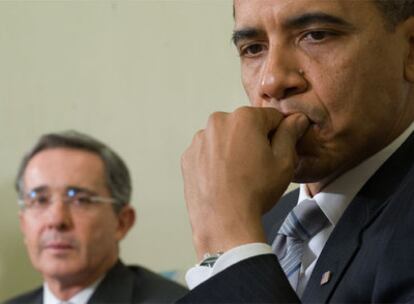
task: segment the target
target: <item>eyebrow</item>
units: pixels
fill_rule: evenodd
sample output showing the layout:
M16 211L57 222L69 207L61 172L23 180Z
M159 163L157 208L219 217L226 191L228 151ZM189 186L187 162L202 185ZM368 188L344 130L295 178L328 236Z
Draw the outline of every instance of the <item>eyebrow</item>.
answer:
M48 187L46 186L39 186L37 187L36 187L32 189L31 189L26 193L25 194L25 195L29 195L33 192L37 193L40 192L44 192L48 190Z
M352 24L339 17L324 13L320 12L316 12L312 13L308 13L293 17L288 19L284 22L283 26L289 28L300 28L308 26L312 24L320 23L336 25L348 28L355 28Z
M283 22L282 27L290 29L299 28L303 28L309 26L313 24L329 24L343 27L352 30L356 28L350 23L341 18L335 16L320 12L315 12L313 13L308 13L297 16L292 17ZM232 41L236 46L239 41L244 40L255 38L264 35L264 31L251 27L253 28L246 28L233 31L232 37Z
M97 195L97 193L88 189L76 186L70 186L70 185L65 188L66 193L71 190L73 190L77 192L78 193L84 193L90 195Z
M260 30L253 28L244 28L246 29L234 30L232 36L232 38L231 39L234 45L237 45L239 41L254 38L264 34L264 32Z
M68 190L73 190L77 192L85 193L91 195L97 195L97 193L88 189L76 186L73 186L69 185L65 187L65 192L70 191ZM47 186L39 186L29 190L30 191L26 194L29 194L33 192L39 193L48 191L51 189Z

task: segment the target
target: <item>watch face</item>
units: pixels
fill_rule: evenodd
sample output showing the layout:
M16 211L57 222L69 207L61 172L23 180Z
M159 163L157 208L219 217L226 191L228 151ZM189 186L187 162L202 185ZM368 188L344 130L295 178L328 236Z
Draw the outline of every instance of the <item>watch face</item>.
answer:
M208 253L204 254L204 259L200 262L199 266L213 267L218 258L224 253L220 252L217 252L219 253L212 254Z

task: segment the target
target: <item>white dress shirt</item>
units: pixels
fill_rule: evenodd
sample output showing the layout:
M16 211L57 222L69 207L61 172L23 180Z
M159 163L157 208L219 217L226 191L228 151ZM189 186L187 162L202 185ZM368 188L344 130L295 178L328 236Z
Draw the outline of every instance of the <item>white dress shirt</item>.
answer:
M89 300L95 291L99 284L103 279L103 277L87 287L76 294L71 298L68 300L61 300L56 297L52 292L48 286L48 285L45 281L43 291L44 289L43 298L43 304L61 304L65 303L70 304L86 304Z
M329 220L330 224L306 242L303 253L301 270L299 276L298 286L296 291L299 296L301 296L311 275L320 254L331 233L349 204L361 188L378 169L402 144L414 130L414 121L402 134L386 147L361 163L357 166L341 175L320 192L312 198L309 195L305 184L300 184L300 191L298 201L298 205L305 199L314 199ZM264 243L256 243L243 245L232 249L220 256L213 267L201 266L197 265L189 269L186 275L186 281L189 288L192 289L211 277L236 263L251 257L266 254L272 253L271 247Z

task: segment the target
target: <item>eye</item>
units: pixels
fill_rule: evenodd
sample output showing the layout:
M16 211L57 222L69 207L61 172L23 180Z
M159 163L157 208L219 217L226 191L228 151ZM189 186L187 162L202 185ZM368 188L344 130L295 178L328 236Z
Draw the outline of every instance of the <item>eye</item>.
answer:
M67 194L68 200L72 203L76 205L89 205L93 203L93 202L90 195L87 193L81 191L81 190L73 188L69 188L71 189L68 189Z
M43 195L41 194L37 196L33 199L36 204L40 205L44 205L48 203L49 202L49 198L48 196L43 194Z
M72 198L74 204L81 206L86 206L94 204L95 202L90 195L84 194L79 194Z
M43 207L47 206L50 202L50 198L47 194L30 193L28 203L28 207Z
M249 45L248 45L240 47L239 52L240 56L249 57L253 57L258 55L265 51L265 46L261 44L251 44Z
M312 31L305 33L305 34L302 38L303 41L316 43L321 42L333 36L336 36L337 34L333 32L325 30L318 30L316 31Z

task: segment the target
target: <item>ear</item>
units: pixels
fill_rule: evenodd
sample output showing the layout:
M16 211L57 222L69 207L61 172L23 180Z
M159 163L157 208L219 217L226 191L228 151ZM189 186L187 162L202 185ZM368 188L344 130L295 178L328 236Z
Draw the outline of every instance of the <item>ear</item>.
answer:
M116 236L117 240L118 241L122 240L126 235L132 226L134 225L136 217L135 211L130 205L126 205L126 206L122 208L118 215L118 224Z
M403 27L405 31L405 35L408 46L406 59L404 71L404 76L407 81L411 83L414 83L414 17L410 17L410 18L403 22L402 27Z

